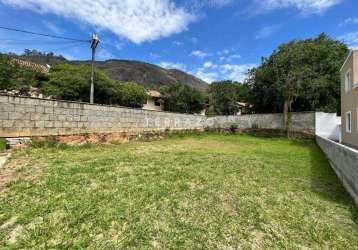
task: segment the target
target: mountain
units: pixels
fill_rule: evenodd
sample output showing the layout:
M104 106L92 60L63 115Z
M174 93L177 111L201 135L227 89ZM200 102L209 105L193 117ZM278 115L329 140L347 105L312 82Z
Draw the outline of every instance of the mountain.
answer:
M100 61L96 62L96 67L101 69L105 71L109 77L116 80L127 81L133 81L146 87L152 89L158 89L164 85L178 83L182 83L192 87L198 90L203 91L207 89L208 85L209 84L192 75L186 73L182 71L174 69L167 69L151 64L143 62L138 61L122 60L108 60L106 61ZM90 65L91 61L77 61L73 63Z
M158 89L162 86L170 84L179 83L185 84L201 91L205 91L208 87L208 83L192 75L176 69L167 69L151 64L139 61L123 60L113 60L99 61L96 62L96 67L105 71L110 78L122 81L133 81L144 86L149 89ZM83 64L90 65L92 61L70 61L61 56L41 54L42 55L26 55L18 56L19 59L26 60L44 65L53 65L61 63L68 63L80 65Z

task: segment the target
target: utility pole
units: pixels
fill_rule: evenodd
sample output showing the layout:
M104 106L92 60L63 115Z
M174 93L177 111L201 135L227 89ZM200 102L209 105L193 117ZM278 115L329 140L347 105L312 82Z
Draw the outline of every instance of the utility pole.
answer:
M97 34L93 33L92 36L91 40L92 58L92 64L91 81L90 98L90 103L93 104L94 102L94 77L95 57L96 49L99 43L99 39Z

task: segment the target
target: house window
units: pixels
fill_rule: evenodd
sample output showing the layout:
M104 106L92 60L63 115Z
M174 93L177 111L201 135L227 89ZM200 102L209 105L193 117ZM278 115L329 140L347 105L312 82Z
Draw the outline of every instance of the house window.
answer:
M345 123L346 131L347 133L351 133L351 112L349 111L350 112L346 112L345 117Z
M161 105L160 101L156 99L154 102L155 106L161 106Z
M352 87L352 78L351 69L349 69L346 74L345 77L345 91L348 92Z

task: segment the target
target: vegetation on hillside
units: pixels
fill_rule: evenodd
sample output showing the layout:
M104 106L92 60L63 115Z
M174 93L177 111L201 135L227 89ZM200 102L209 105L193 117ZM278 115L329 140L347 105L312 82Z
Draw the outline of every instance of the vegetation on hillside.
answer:
M2 193L0 197L0 248L5 249L228 249L354 249L358 244L357 209L331 168L326 158L313 140L292 140L275 137L268 138L238 135L208 134L196 134L149 142L134 142L118 145L87 145L79 147L52 145L54 147L35 147L16 152L6 167L15 173L10 177L19 179L1 179L0 186Z
M78 66L67 64L58 64L51 68L49 75L45 76L35 71L28 67L21 66L15 61L11 59L11 55L0 55L0 90L12 91L16 91L21 95L27 95L33 86L46 96L50 96L57 99L89 102L89 97L91 70L89 66ZM112 80L102 71L98 69L95 72L95 102L101 104L109 104L140 108L147 100L146 88L133 82L124 82ZM53 54L42 54L36 51L25 51L25 55L38 56L47 56L53 58Z
M123 82L135 82L149 89L158 89L163 86L171 84L177 84L179 83L187 85L201 91L205 91L209 85L202 80L194 76L179 70L173 69L167 69L151 64L139 61L123 60L118 60L113 59L109 60L96 62L96 67L104 71L111 79ZM43 52L33 49L27 49L20 55L10 53L11 56L21 59L44 65L47 64L53 66L60 64L84 65L90 66L91 61L72 61L68 60L61 55L57 55L51 52Z
M29 90L31 86L38 86L38 81L36 77L37 76L36 72L30 69L22 67L16 62L12 61L8 55L0 55L0 90L17 90L21 93L25 93Z
M61 64L51 68L49 79L49 81L43 83L42 91L45 95L64 100L80 101L89 102L90 86L91 68L87 66L77 66L66 64ZM144 87L132 82L123 82L112 80L102 71L97 69L95 72L95 103L108 104L113 104L131 107L142 107L148 98Z

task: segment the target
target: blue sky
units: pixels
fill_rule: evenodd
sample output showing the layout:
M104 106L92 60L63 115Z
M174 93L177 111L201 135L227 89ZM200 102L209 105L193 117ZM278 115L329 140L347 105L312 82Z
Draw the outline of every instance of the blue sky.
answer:
M324 32L334 38L345 41L351 48L358 47L358 0L158 0L19 0L0 0L0 25L39 32L88 40L92 32L98 32L101 40L98 52L98 60L105 60L110 58L136 60L157 64L169 68L177 68L193 74L209 82L216 80L228 79L242 81L248 69L260 63L261 57L268 56L279 44L291 40L312 37ZM0 52L21 52L26 48L32 48L44 51L52 51L69 59L90 60L90 51L87 45L0 30Z

